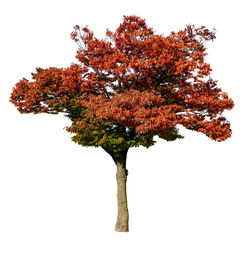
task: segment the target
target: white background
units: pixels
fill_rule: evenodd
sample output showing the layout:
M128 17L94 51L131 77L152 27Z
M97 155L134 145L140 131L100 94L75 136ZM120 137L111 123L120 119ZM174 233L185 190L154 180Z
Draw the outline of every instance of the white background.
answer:
M81 258L117 257L222 258L250 258L250 206L249 131L249 23L247 1L193 1L144 1L129 0L119 1L47 1L9 1L2 1L0 8L1 44L0 52L1 76L1 134L0 211L0 258ZM75 57L76 45L69 36L75 24L88 25L98 37L104 37L107 28L114 30L122 20L122 16L134 14L146 19L147 23L160 34L168 35L172 30L177 31L184 28L186 24L203 25L210 29L217 28L217 39L207 45L208 49L207 60L213 69L212 77L219 80L219 85L235 102L235 109L224 113L231 123L233 137L224 142L218 143L211 140L202 134L180 128L185 139L169 143L159 140L155 146L148 149L142 148L130 149L128 156L128 200L130 215L130 233L116 233L114 229L117 211L116 196L115 166L109 156L103 150L94 148L83 148L71 141L71 135L62 129L71 123L64 116L20 114L8 100L13 86L23 77L30 79L30 74L37 67L66 67L76 61Z

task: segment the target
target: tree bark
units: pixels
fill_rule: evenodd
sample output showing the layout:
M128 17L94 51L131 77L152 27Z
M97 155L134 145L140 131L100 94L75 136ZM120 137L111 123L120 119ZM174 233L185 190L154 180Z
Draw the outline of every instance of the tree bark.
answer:
M117 220L116 224L115 229L117 232L128 232L129 230L128 222L129 220L128 206L127 202L126 185L128 172L126 168L126 160L127 152L120 156L118 160L114 160L117 166L116 181L117 179L117 195L118 211Z
M110 155L114 161L117 167L116 177L117 185L117 196L118 212L116 224L115 229L118 232L128 232L129 230L129 216L127 200L126 185L128 173L128 171L126 168L126 161L128 149L118 152L114 152L110 149L102 148Z

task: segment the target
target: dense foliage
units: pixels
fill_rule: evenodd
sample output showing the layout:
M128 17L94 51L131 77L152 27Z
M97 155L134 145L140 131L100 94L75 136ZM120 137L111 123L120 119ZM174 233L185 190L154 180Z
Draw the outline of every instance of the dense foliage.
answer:
M206 51L205 42L215 39L215 32L207 30L204 26L197 28L191 25L178 32L172 32L169 36L157 35L152 28L148 27L143 19L135 16L124 16L124 20L114 32L107 30L106 39L97 39L89 28L76 26L71 34L72 39L79 45L76 57L80 63L72 65L68 68L58 68L52 67L45 69L37 68L30 81L24 78L16 84L11 95L11 101L21 113L43 113L55 114L62 112L72 121L72 125L66 129L73 134L72 140L84 146L100 146L113 156L131 147L143 145L150 148L154 143L153 136L158 136L168 141L181 138L175 125L180 124L189 129L203 133L214 140L222 141L231 136L230 124L221 114L226 109L232 109L233 102L226 93L217 87L217 82L210 77L211 69L209 64L205 62Z

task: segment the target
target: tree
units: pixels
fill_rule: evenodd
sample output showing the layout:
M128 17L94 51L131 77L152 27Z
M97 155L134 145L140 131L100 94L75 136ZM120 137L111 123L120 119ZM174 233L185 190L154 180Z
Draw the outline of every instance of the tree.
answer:
M18 109L22 113L42 113L55 114L62 113L71 120L72 125L65 129L73 135L72 140L83 146L102 147L113 159L117 167L116 177L117 181L118 215L115 230L122 232L128 232L128 212L126 190L126 183L128 172L126 168L126 159L129 148L141 146L149 147L155 144L154 136L158 136L167 141L172 141L182 137L175 126L179 124L188 129L200 132L217 141L222 141L231 136L230 124L222 114L225 109L231 110L234 104L227 94L217 87L217 81L210 77L211 69L209 64L205 62L206 51L205 42L215 39L215 30L210 31L203 26L197 28L192 25L187 25L184 29L166 36L156 34L153 29L147 26L144 19L136 16L124 16L124 20L114 32L107 30L105 39L97 39L89 28L76 25L70 36L79 46L76 57L80 63L72 63L69 68L37 68L30 81L24 78L17 83L13 89L10 100Z

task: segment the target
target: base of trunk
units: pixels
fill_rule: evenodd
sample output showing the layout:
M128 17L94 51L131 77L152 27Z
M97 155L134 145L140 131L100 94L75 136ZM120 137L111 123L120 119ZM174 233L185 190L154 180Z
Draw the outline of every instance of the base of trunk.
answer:
M126 223L117 223L115 227L115 231L120 232L129 232L128 224Z

